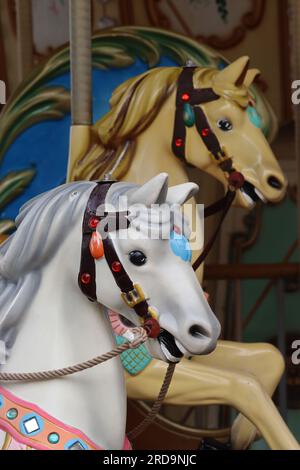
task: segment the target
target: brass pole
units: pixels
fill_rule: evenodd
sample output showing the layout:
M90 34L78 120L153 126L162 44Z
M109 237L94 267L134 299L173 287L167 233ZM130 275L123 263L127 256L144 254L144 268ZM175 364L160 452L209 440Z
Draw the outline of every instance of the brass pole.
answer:
M18 75L18 81L20 82L31 72L33 65L33 35L32 12L32 5L31 0L15 0L16 8L17 37L17 53Z
M71 116L72 124L70 136L70 142L68 172L67 177L68 181L72 180L72 170L78 161L85 152L88 147L89 141L90 129L93 120L92 115L92 50L91 46L92 36L92 25L91 0L69 0L70 30L70 50L71 72Z

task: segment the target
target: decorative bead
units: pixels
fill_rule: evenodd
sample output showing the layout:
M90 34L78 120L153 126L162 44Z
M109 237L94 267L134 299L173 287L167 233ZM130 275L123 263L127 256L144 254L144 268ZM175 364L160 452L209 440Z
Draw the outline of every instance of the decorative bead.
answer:
M153 338L157 338L160 333L160 326L157 320L153 318L150 318L146 320L144 324L144 327L146 330L148 337Z
M175 140L175 143L176 147L181 147L183 144L183 140L179 138Z
M104 248L102 239L100 234L96 231L92 233L92 234L89 245L90 252L92 257L97 260L104 256Z
M244 185L245 181L245 180L244 176L239 172L235 171L231 173L229 177L229 185L235 188L235 189L239 189Z
M91 275L88 273L83 273L81 276L81 282L86 285L90 283L91 281Z
M18 410L15 408L11 408L7 411L6 415L9 420L15 420L13 419L17 418L18 414Z
M59 442L60 438L59 434L58 434L55 432L48 434L48 442L52 444L57 444Z
M193 107L188 103L184 103L183 110L183 118L185 126L190 127L192 127L195 123L195 113Z
M190 100L190 95L187 93L183 93L181 97L182 101L186 102Z
M210 131L210 130L209 128L205 128L201 130L201 134L203 137L207 137L209 135Z
M115 272L120 272L122 268L122 266L120 262L116 261L114 261L111 266L111 267L114 273Z
M89 221L89 226L90 228L95 229L97 226L99 222L99 219L96 217L91 217Z

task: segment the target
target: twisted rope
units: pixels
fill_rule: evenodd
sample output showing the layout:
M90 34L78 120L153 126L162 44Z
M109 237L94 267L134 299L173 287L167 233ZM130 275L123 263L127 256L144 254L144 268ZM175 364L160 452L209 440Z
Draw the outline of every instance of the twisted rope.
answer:
M58 369L35 372L19 373L0 373L0 381L33 381L48 380L62 377L70 375L89 369L105 362L119 355L127 349L134 349L144 343L148 338L146 330L141 327L136 327L131 330L135 337L133 341L125 343L100 356L95 357L89 360L67 367Z
M128 439L133 440L145 430L155 419L160 410L172 379L175 369L176 363L169 363L165 377L161 388L159 394L152 407L150 411L143 421L132 430L128 434L127 432Z
M121 354L128 349L135 349L148 340L148 335L146 329L142 327L136 327L129 330L135 335L133 341L127 342L117 347L106 353L83 362L68 367L57 369L36 372L20 373L0 373L0 381L29 382L53 379L71 375L91 368L103 363ZM174 372L176 364L171 362L168 367L163 383L158 396L153 405L149 413L141 423L128 433L128 438L133 439L143 432L155 419L160 410L165 397L169 388Z

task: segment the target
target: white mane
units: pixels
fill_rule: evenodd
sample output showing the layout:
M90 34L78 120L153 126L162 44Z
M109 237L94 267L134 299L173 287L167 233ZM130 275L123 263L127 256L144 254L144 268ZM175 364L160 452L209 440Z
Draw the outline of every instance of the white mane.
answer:
M91 182L78 182L61 186L34 198L22 207L16 220L17 230L0 248L0 340L5 342L7 354L14 344L17 329L15 327L21 319L22 315L27 309L39 286L41 275L40 269L49 260L68 230L72 227L72 223L77 217L81 217L89 195L95 184ZM59 230L51 230L52 220L59 218Z

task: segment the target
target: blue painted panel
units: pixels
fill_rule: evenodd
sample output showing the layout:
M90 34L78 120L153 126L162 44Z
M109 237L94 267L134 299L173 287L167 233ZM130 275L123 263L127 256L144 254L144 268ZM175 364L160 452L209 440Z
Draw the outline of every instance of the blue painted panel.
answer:
M0 167L0 179L6 175L9 171L20 170L32 167L36 168L37 174L34 180L24 193L9 204L1 214L1 218L15 218L21 205L29 199L64 182L66 174L69 142L70 114L59 120L48 120L35 125L23 132L9 148ZM147 64L137 59L132 66L121 69L103 70L93 69L93 106L94 120L97 120L109 110L109 100L114 89L129 78L144 72L148 69ZM66 73L48 82L49 85L58 85L70 90L70 74ZM160 62L157 66L175 66L175 62L165 57Z

